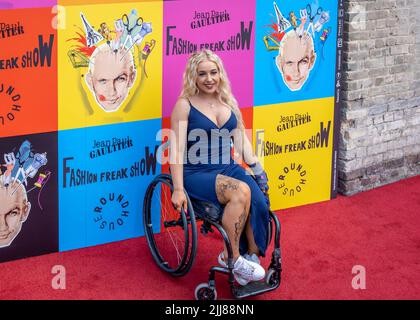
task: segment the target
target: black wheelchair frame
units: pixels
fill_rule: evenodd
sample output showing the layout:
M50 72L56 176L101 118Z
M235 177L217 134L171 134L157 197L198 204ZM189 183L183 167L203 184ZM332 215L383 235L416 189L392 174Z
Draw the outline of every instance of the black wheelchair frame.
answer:
M170 235L171 241L174 245L178 242L178 238L183 236L186 240L180 241L183 246L183 251L176 248L176 262L172 263L163 253L166 248L159 249L159 234L153 229L152 214L152 203L155 192L159 193L157 201L162 201L163 193L163 189L167 189L171 193L167 195L170 207L172 206L170 197L173 191L173 187L171 175L163 173L155 177L148 187L145 194L143 208L143 222L146 239L152 255L159 268L175 277L183 276L189 272L193 264L197 250L197 225L196 220L203 221L200 231L205 235L210 232L214 232L213 227L219 231L223 238L228 252L227 267L216 266L210 267L208 282L199 284L195 290L195 298L198 300L216 300L217 296L215 276L218 273L227 274L230 287L233 297L239 299L257 295L277 289L280 285L282 271L280 241L281 226L279 221L275 214L270 211L270 222L269 229L268 244L271 242L274 230L274 249L272 253L270 264L265 277L264 281L259 281L251 282L245 286L235 285L233 271L233 253L231 244L226 232L220 224L207 218L203 214L196 217L193 204L187 194L187 214L182 208L180 212L172 208L173 217L161 216L162 219L161 226L166 229L161 231L170 233L171 228L181 227L182 229L178 235ZM161 213L163 216L163 211L161 207Z

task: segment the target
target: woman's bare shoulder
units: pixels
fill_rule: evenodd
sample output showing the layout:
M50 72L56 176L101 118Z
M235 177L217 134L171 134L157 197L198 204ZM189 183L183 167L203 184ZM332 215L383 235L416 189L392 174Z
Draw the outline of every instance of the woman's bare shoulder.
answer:
M190 111L190 104L187 98L181 97L177 99L177 101L172 112L172 118L181 119L187 119Z
M190 104L189 99L185 97L179 97L177 100L176 104L174 105L176 106L178 105L182 107L188 107L189 109Z

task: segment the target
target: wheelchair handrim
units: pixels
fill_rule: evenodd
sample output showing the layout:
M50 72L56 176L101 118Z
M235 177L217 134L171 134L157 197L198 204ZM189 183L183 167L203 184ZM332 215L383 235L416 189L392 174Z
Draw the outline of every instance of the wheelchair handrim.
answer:
M172 193L173 189L170 176L166 174L161 174L154 179L147 189L144 201L143 219L146 238L153 257L158 266L164 271L169 273L174 276L181 276L187 273L191 268L196 252L196 247L197 239L195 219L190 201L188 200L189 221L187 220L187 216L183 210L179 213L180 217L175 228L182 227L185 240L185 245L183 250L181 259L178 261L178 265L175 267L170 266L159 251L159 247L156 240L151 221L151 206L154 192L161 190L161 188L157 188L159 184L166 185ZM191 224L191 236L189 233L188 223ZM163 232L171 232L167 230Z

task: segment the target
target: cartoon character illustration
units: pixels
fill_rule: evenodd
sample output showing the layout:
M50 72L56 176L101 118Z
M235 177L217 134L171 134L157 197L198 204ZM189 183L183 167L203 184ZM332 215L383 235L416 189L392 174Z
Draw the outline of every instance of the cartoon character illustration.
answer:
M34 185L30 190L26 191L26 187L29 179L35 178L40 168L47 164L47 153L33 153L32 144L26 139L21 145L16 153L13 152L5 153L3 158L5 163L0 165L0 249L9 246L21 231L23 223L27 220L31 208L31 204L28 200L27 194L38 187L41 191L47 182L51 174L48 170L43 173L40 173ZM39 201L40 192L38 195L38 202L41 209L43 209ZM6 168L5 172L1 171L2 166Z
M10 184L5 185L2 179L0 179L0 248L9 246L20 232L23 224L26 220L29 214L31 208L31 204L28 200L25 188L18 179Z
M283 38L279 48L278 54L276 58L276 64L286 86L292 91L300 90L307 80L316 60L316 55L314 49L314 42L312 38L306 31L301 38L294 30L290 30Z
M145 22L135 8L128 13L115 18L110 23L101 19L100 27L96 30L83 13L80 13L83 29L79 27L80 31L76 32L76 37L67 40L78 43L70 48L68 55L74 68L79 69L82 88L94 99L86 108L91 116L94 112L95 105L99 106L101 110L107 113L115 112L121 109L127 112L132 108L128 106L132 96L131 91L135 92L147 76L145 69L145 64L156 43L155 39L147 40L143 46L143 39L152 32L151 23Z
M87 85L95 97L97 102L104 111L109 112L117 111L126 98L136 78L137 72L135 68L133 57L131 54L126 54L127 50L123 47L115 51L106 43L97 47L90 58L89 68L85 78Z
M297 91L301 89L308 79L315 65L317 56L315 45L316 34L322 31L322 33L319 37L322 48L332 27L322 28L330 19L329 13L316 4L307 4L305 8L299 9L300 18L298 19L293 11L289 11L289 26L283 22L284 18L279 7L274 1L273 5L277 20L276 28L271 24L271 28L275 30L269 35L264 36L263 40L268 51L277 51L275 62L277 69L280 73L283 81L287 88L291 91Z

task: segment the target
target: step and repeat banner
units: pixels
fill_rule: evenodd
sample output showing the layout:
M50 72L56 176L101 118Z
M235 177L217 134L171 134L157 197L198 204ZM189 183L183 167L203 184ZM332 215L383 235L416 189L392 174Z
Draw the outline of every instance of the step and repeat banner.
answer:
M336 178L337 138L333 132L338 130L338 105L335 101L340 98L336 93L341 75L340 65L336 68L337 55L341 61L343 3L336 1L286 1L257 1L256 10L256 35L254 69L254 147L269 176L270 197L273 208L278 209L330 199L336 195Z
M0 262L122 240L143 235L142 209L145 190L154 177L168 168L160 162L161 128L168 128L170 115L181 90L183 73L189 54L202 49L214 50L222 59L256 153L268 174L272 211L330 199L336 196L336 166L339 120L343 0L216 0L208 2L196 0L148 1L82 0L2 0L0 4ZM159 226L160 217L156 216L153 221Z

